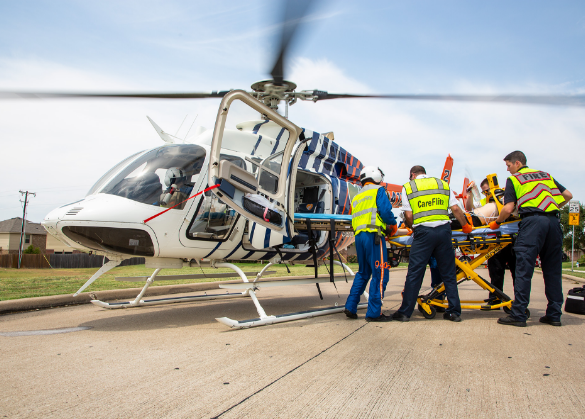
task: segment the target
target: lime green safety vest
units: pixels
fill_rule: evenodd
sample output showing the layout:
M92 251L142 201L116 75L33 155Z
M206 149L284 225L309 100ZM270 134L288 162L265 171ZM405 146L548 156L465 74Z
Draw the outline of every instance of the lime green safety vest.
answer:
M515 174L509 177L513 184L517 199L517 205L519 209L524 208L538 208L545 212L559 211L560 206L565 200L555 183L553 178L548 173L523 167Z
M380 234L386 229L386 225L378 214L376 201L378 190L381 186L380 185L370 184L362 188L360 192L353 199L351 204L352 208L352 225L355 236L361 232L376 232Z
M448 212L450 195L450 187L446 182L440 179L430 177L426 178L415 179L405 184L404 186L413 215L413 226L425 222L449 220Z
M482 198L480 201L480 205L483 206L487 204L487 200L486 198Z

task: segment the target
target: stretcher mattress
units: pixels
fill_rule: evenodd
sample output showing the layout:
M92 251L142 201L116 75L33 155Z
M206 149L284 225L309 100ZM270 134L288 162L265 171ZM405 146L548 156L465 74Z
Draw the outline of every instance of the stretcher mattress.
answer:
M478 228L474 229L470 234L473 236L480 236L484 237L499 232L505 235L513 234L518 232L518 227L519 221L507 223L501 225L499 229L493 230L488 227ZM402 245L410 245L413 240L413 236L400 236L389 239L393 242ZM468 235L459 230L455 230L457 231L452 231L452 237L455 239L465 239Z
M335 220L336 221L346 221L351 222L352 218L352 215L336 214L326 214L304 213L294 213L294 220L301 219L307 219L323 221Z

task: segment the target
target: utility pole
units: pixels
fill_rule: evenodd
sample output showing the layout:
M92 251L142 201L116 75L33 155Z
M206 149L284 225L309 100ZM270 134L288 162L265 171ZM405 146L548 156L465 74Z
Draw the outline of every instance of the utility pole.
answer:
M21 195L25 195L25 200L20 202L24 202L23 209L23 215L21 227L20 242L19 246L18 269L20 269L21 265L22 258L23 252L23 248L25 236L26 213L28 201L29 194L36 197L36 193L33 193L28 191L24 191L24 192L20 190Z

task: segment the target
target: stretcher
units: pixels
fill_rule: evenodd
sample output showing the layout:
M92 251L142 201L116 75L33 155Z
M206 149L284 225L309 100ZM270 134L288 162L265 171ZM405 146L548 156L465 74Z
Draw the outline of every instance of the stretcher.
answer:
M477 227L470 234L466 234L461 231L452 231L452 238L453 248L460 251L461 256L455 258L457 284L470 280L474 282L480 287L496 296L490 300L461 300L461 309L494 310L501 308L510 315L513 299L475 272L475 269L506 247L512 245L518 232L518 221L501 224L500 229L492 230L488 227ZM418 297L417 301L419 310L425 318L431 319L435 317L438 307L445 308L449 307L444 296L445 290L444 284L440 283L429 292ZM397 255L400 259L408 255L413 240L412 236L396 236L389 238L389 258ZM526 312L530 317L528 308Z

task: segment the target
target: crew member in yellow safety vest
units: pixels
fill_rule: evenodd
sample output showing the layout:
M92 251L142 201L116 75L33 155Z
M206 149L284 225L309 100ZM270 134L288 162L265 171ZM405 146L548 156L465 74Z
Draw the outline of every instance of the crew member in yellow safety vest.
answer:
M503 290L504 285L505 271L507 267L510 271L514 285L515 279L516 258L512 246L508 245L493 256L488 259L487 264L491 284L500 290ZM479 208L490 202L493 202L493 198L489 195L490 189L488 180L486 177L480 184L481 193L485 196L480 201L479 206L475 205L475 208ZM487 305L495 305L501 303L501 301L496 294L490 292L487 302L486 300ZM474 199L468 198L466 205L466 210L471 212L474 208ZM469 192L476 184L472 181L468 186L467 191Z
M439 271L444 283L449 306L443 316L445 319L457 322L461 321L461 309L457 286L455 263L455 255L452 245L452 235L448 210L450 209L463 227L463 231L467 234L471 232L472 228L460 207L454 194L447 183L440 179L427 176L423 166L413 166L410 171L410 181L403 186L402 197L405 224L413 229L413 240L410 251L408 271L404 288L402 305L392 316L393 320L408 321L413 313L425 273L426 266L431 256L435 257Z
M545 286L545 292L548 302L546 313L539 321L555 326L561 326L561 308L563 303L562 282L562 244L563 236L559 219L559 209L572 198L572 194L547 173L542 171L528 168L525 153L515 150L504 158L507 168L511 175L507 180L504 198L504 206L496 220L490 223L490 228L495 230L508 218L516 205L522 220L519 225L519 232L514 245L516 257L516 265L514 291L515 296L510 315L498 320L500 324L526 327L527 311L529 301L531 282L537 257L540 256Z
M361 190L353 199L351 204L352 214L352 224L354 231L359 270L355 277L345 305L344 313L351 319L357 319L357 309L359 301L371 277L366 317L366 321L386 322L391 321L391 317L382 314L382 300L389 277L389 264L387 260L387 252L384 234L393 235L397 229L397 225L387 193L384 187L380 185L383 179L383 173L378 167L368 166L361 169L360 180L363 186Z

